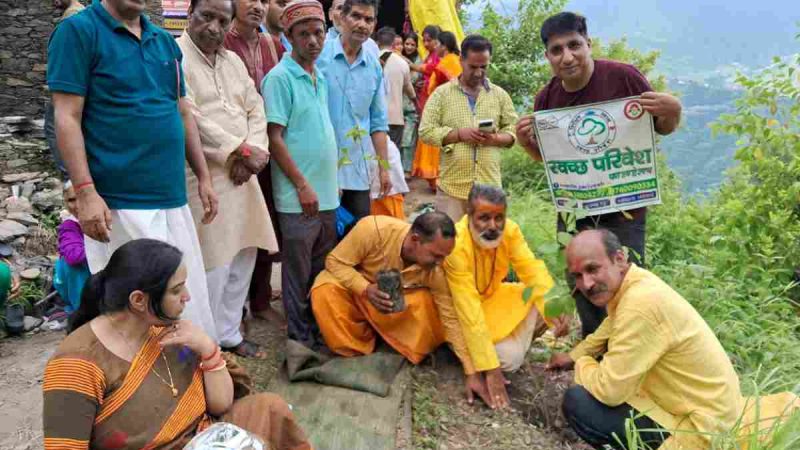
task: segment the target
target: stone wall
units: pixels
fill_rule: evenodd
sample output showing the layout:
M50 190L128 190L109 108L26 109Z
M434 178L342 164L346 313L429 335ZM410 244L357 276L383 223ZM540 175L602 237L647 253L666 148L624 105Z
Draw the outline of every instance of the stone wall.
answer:
M49 36L53 29L55 20L58 15L54 9L50 0L1 0L0 5L0 117L9 116L30 116L39 117L43 116L45 99L46 49Z
M53 30L60 13L53 8L51 0L0 0L0 117L13 116L24 116L36 119L43 118L47 94L45 90L47 61L46 56L49 37ZM158 25L162 24L161 0L149 0L147 10L151 19Z

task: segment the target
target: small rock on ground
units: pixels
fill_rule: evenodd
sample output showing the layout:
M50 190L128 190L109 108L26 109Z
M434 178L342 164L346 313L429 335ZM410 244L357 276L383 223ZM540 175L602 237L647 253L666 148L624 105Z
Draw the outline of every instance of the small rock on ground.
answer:
M24 236L28 234L28 228L24 225L12 220L4 220L0 222L0 242L7 242L12 241L17 238Z
M26 280L34 280L38 278L41 274L41 270L37 268L29 268L31 269L22 270L24 271L20 272L20 277Z
M6 219L14 221L24 225L29 226L38 225L39 221L31 214L26 212L10 212L6 217Z
M5 183L15 183L33 180L42 176L42 173L38 172L25 172L27 173L22 173L3 175L1 180Z

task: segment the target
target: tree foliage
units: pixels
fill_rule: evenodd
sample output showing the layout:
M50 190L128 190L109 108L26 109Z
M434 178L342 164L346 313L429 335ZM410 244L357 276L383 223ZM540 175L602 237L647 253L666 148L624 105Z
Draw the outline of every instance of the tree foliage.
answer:
M530 107L535 94L551 77L549 66L544 56L545 48L539 37L539 31L545 19L561 10L565 6L566 0L519 0L516 12L506 11L499 12L489 3L484 5L481 28L477 31L493 43L494 49L489 74L491 80L508 91L517 106Z
M483 3L482 22L481 27L476 31L490 40L495 45L489 72L489 76L492 81L507 90L518 107L527 110L531 108L535 95L552 77L551 69L545 55L545 47L540 37L541 25L548 17L562 10L566 4L566 0L519 0L516 11L498 11L490 2ZM626 38L612 41L606 46L599 39L593 38L593 57L609 59L631 63L646 75L651 74L659 55L657 51L643 53L628 46ZM663 75L649 79L655 90L663 90L667 87ZM474 0L466 3L472 5L480 3Z

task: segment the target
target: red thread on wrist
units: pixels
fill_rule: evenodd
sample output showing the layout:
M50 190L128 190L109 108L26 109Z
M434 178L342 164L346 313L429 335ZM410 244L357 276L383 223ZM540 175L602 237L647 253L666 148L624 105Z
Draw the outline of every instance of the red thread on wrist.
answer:
M220 347L218 346L216 346L214 351L208 356L206 357L201 355L201 360L205 362L206 361L208 361L212 359L220 353Z
M87 181L76 185L75 187L74 185L74 190L77 194L79 192L86 187L94 185L95 184L91 181Z

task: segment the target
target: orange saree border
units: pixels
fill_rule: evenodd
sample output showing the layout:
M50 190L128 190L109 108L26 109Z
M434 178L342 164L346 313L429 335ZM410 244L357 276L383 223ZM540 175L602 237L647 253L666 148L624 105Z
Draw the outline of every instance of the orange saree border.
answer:
M98 425L108 418L121 407L124 403L130 399L146 378L155 362L161 352L161 349L157 341L160 328L151 328L150 332L150 336L132 362L129 370L124 379L120 388L113 392L102 405L96 418L94 424Z
M84 450L89 448L89 440L79 440L63 438L44 438L44 447L48 450Z
M206 408L206 404L202 371L198 369L193 376L192 382L180 400L174 411L162 426L161 430L155 438L142 449L149 450L163 445L173 441L186 432L187 428L199 418L205 414Z
M105 374L95 363L78 358L62 357L49 362L45 371L43 392L55 390L65 390L77 392L97 400L98 404L102 405L104 400L104 393L106 386Z

